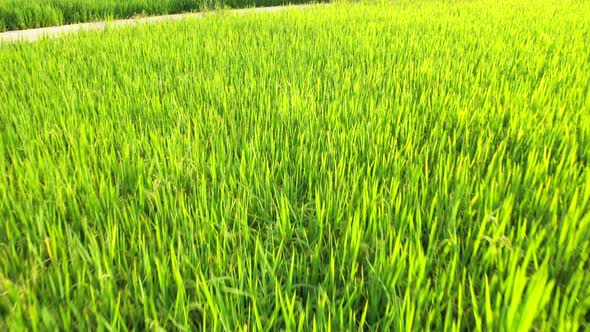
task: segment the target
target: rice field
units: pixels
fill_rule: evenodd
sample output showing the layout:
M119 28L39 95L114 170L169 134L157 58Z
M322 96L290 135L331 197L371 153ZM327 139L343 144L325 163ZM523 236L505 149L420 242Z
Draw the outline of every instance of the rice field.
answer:
M452 2L418 1L338 3L318 8L238 16L227 14L198 19L88 32L35 42L3 44L0 48L0 330L140 330L309 331L382 330L405 331L582 331L590 329L590 46L590 1L499 1L477 0Z
M171 14L196 11L205 11L211 9L227 7L232 8L241 8L255 6L272 6L290 3L303 3L303 0L177 0L0 0L0 32L62 25L66 24L99 21L106 19L121 19L138 16Z

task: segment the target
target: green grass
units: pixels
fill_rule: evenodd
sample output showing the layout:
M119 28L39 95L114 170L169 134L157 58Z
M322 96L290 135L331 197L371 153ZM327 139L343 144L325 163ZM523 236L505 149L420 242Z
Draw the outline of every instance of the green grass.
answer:
M197 11L220 7L241 8L253 6L268 6L281 5L289 3L299 3L310 2L305 0L0 0L0 32L5 31L26 29L44 27L83 22L97 21L107 19L127 18L137 15L155 15Z
M173 23L150 24L33 43L3 44L0 52L0 330L228 330L372 330L577 331L590 329L590 63L590 1L480 1L456 2L393 2L335 5L311 10L241 16L226 15Z

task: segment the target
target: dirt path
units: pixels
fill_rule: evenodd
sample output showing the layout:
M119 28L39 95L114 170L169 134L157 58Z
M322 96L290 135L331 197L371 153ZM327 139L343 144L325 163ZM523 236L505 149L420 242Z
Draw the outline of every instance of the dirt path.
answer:
M179 14L159 16L146 17L134 19L126 19L109 21L85 23L34 29L4 32L0 34L0 42L28 41L33 42L43 37L57 37L69 33L80 31L99 30L103 30L107 27L111 27L131 25L143 23L165 21L176 21L188 18L200 18L217 13L215 10L208 12L203 12ZM315 4L313 5L279 6L231 10L222 12L228 12L232 14L242 14L266 12L272 12L281 11L290 8L302 9L320 6L322 5Z

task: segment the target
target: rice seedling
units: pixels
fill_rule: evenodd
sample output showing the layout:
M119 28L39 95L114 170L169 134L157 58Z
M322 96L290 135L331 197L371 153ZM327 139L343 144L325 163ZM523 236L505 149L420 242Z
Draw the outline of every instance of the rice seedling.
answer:
M467 2L414 2L340 3L321 8L242 16L226 15L186 21L135 26L30 43L3 44L0 51L0 330L290 330L375 330L578 331L590 328L590 172L587 165L590 151L590 2L476 0Z

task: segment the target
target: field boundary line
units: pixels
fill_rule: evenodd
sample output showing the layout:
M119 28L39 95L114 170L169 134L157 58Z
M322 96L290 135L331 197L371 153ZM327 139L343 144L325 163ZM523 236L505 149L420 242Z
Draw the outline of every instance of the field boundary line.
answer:
M159 22L178 21L190 18L202 18L220 13L237 14L241 15L246 14L263 13L283 11L287 9L304 9L328 5L324 3L322 4L314 4L292 5L264 7L224 10L216 10L155 16L151 16L138 18L122 19L82 23L33 29L10 31L0 33L0 43L5 42L10 42L25 41L34 42L45 37L55 38L69 33L73 33L81 31L89 31L102 30L113 27L127 26L146 23Z

